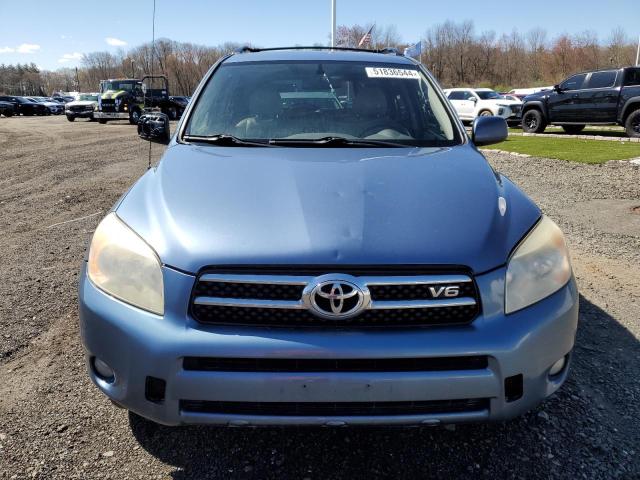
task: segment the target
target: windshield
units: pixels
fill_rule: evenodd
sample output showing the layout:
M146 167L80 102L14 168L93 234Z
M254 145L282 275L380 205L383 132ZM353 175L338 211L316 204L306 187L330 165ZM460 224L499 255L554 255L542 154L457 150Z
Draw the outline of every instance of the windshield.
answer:
M337 137L352 139L387 140L398 144L422 146L452 145L460 142L456 128L430 81L413 66L394 67L348 62L295 61L291 62L248 62L224 64L215 72L199 98L185 129L187 136L231 135L244 140L267 140L282 139L309 140Z
M102 83L102 91L104 92L109 90L113 90L115 91L120 90L133 91L137 85L137 82L125 81L106 81Z
M77 96L76 100L81 101L97 101L98 99L97 95L82 94Z
M501 95L494 91L480 91L476 90L475 92L482 100L495 99L504 99Z

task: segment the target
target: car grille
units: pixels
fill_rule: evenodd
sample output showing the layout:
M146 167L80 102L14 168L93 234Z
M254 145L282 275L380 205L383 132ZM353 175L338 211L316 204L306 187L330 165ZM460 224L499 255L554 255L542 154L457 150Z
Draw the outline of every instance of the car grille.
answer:
M93 110L93 106L87 105L89 106L71 106L70 109L73 112L78 113L87 111L88 112Z
M183 357L183 369L189 371L255 372L402 372L420 372L478 370L487 369L489 359L485 356L459 356L455 357L392 358L377 358L371 359L363 358L333 358L329 359L307 358L244 358L222 357Z
M184 412L195 413L245 415L268 416L374 416L397 415L442 414L469 412L475 412L489 409L489 399L485 398L473 399L383 402L239 402L188 400L180 400L180 410Z
M116 112L116 103L114 99L104 99L102 100L101 101L101 110L104 112Z
M191 315L199 322L207 324L267 326L272 327L303 326L348 327L464 325L473 321L480 312L479 296L475 283L466 269L416 270L395 267L387 269L380 267L349 269L332 266L325 269L307 268L286 270L281 268L256 269L251 272L245 268L220 270L206 270L198 277L192 293L190 308ZM317 310L310 308L308 292L319 278L337 270L344 273L332 274L337 278L349 278L368 292L368 303L356 314L347 318L317 315ZM455 287L455 295L444 295L445 287Z

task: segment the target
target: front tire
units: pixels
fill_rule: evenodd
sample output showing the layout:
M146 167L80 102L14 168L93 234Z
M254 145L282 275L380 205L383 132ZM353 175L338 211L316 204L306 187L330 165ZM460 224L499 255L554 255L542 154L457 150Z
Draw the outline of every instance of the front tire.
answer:
M495 116L492 114L494 113L489 110L484 110L479 113L480 118L481 117L486 117Z
M5 116L6 117L12 117L14 113L12 110L7 110L3 113Z
M563 125L562 127L564 131L568 134L576 135L583 131L585 127L585 125Z
M523 132L528 133L543 133L546 127L546 123L541 112L535 109L532 109L525 112L523 116L522 122L522 126Z
M140 110L138 109L133 109L135 110L131 110L129 118L129 123L133 125L137 125L139 121L140 117Z
M625 128L627 136L631 138L640 138L640 109L637 109L629 114L626 120L625 124Z
M107 120L105 119L98 119L99 123L102 124L106 124L107 122Z
M70 115L66 115L67 120L70 122L74 122L75 120L75 116Z

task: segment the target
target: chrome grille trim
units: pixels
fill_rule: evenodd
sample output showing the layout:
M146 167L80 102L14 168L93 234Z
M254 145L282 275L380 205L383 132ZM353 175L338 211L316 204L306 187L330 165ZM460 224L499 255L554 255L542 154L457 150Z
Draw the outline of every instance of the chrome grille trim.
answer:
M309 276L268 275L253 275L231 274L204 274L199 277L199 281L210 282L235 283L260 284L278 284L301 285L306 285L312 281L315 277Z
M368 292L368 286L381 286L434 285L469 283L473 281L468 275L446 275L384 276L372 276L350 277L362 288ZM204 274L199 277L198 282L242 284L292 285L306 287L318 277L311 276L279 275L227 274ZM309 309L302 299L298 300L285 300L234 298L207 296L196 296L191 303L195 305L268 309L305 310ZM371 300L367 302L363 310L423 309L428 308L472 306L478 304L473 297L459 297L455 298L409 300L396 301L392 300Z
M196 305L220 306L231 307L258 308L285 309L306 309L305 305L300 301L274 300L248 299L221 298L213 297L196 297L193 302Z
M427 308L450 307L471 306L476 305L476 301L470 297L460 297L462 298L448 299L426 300L389 301L371 301L367 309L377 310L392 309L408 309Z
M472 281L471 278L465 275L420 275L416 276L391 276L387 277L381 276L369 276L357 277L368 286L379 285L409 285L432 284L468 283Z

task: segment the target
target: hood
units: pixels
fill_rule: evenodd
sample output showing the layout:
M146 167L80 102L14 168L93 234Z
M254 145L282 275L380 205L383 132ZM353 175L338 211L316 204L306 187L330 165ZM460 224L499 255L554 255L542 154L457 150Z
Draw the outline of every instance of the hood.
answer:
M514 105L520 105L523 103L520 101L518 101L506 99L487 99L485 100L481 100L481 102L487 102L493 104L500 104L509 106Z
M100 98L105 99L114 99L121 96L122 95L127 93L127 91L125 90L107 90L101 94Z
M464 265L476 272L486 271L505 263L512 248L541 215L536 206L507 180L495 174L482 155L470 144L449 148L345 148L257 148L205 146L172 144L156 169L149 170L126 195L116 210L118 215L156 250L163 263L190 272L196 272L205 266L227 264L359 264L378 265L393 264ZM498 196L506 197L507 209L503 216L499 210Z
M67 103L66 106L92 106L97 105L97 101L80 100L78 101L72 101Z
M500 100L496 100L496 103L498 103L510 106L515 105L522 105L522 101L518 100L515 100L504 99Z
M524 97L523 102L531 101L540 100L547 98L551 91L547 90L543 90L545 91L542 91L527 95L528 96Z

